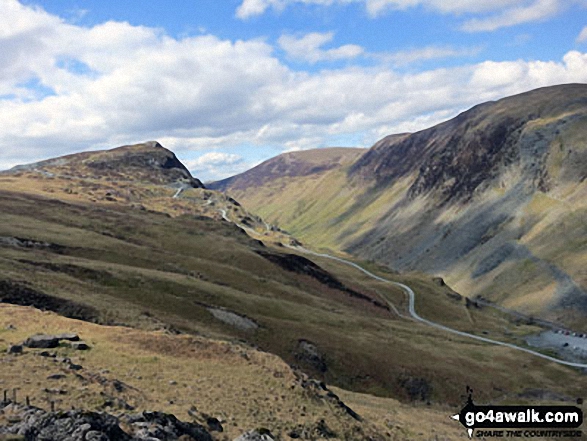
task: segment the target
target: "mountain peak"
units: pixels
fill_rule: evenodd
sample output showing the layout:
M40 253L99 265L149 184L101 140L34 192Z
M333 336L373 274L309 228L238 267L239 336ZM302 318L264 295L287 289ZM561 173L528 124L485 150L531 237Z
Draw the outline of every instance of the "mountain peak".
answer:
M184 187L202 188L203 184L198 179L194 178L184 164L178 159L174 153L164 147L158 141L149 141L142 143L118 147L110 150L94 151L74 154L27 165L15 167L11 172L20 172L35 171L50 175L101 179L117 181L129 181L144 182L161 185L168 185Z

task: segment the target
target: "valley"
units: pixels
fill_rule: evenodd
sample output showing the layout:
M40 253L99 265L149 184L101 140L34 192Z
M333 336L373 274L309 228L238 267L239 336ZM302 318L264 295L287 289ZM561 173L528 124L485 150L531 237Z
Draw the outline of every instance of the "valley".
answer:
M477 106L442 124L416 133L387 136L362 153L349 154L342 161L337 148L328 154L328 149L286 153L240 175L207 185L237 198L245 207L318 249L345 252L365 260L373 260L401 272L420 271L441 277L455 290L472 299L486 300L529 316L553 321L581 331L586 331L583 303L587 298L584 265L586 257L586 133L587 85L571 84L541 89ZM291 163L295 165L290 173L272 174L269 170L282 168ZM305 163L312 165L314 172L299 172ZM332 163L332 167L319 166Z
M548 106L534 94L480 106L431 131L387 137L368 150L339 148L287 153L226 181L204 185L168 150L155 141L48 160L0 173L0 347L4 390L16 388L46 410L52 401L62 407L114 412L158 410L206 426L209 416L222 423L223 432L213 433L213 439L230 440L251 429L267 428L277 439L326 437L354 440L454 438L462 433L447 417L461 409L470 386L479 402L575 404L582 396L587 359L548 347L530 346L535 336L548 329L547 320L578 331L584 329L583 303L584 203L582 107L583 86L576 90L574 104L564 104L559 91L548 91ZM33 334L72 333L81 334L91 349L82 353L61 345L48 357L30 349L12 354L7 352ZM516 152L545 125L564 120L554 141L546 141L541 164L528 165ZM503 121L526 113L529 101L541 111L516 127L518 140L509 142ZM469 158L474 141L485 147L484 129L498 131L504 142ZM55 360L67 359L84 370L74 375ZM568 155L557 159L555 146L572 142ZM59 377L51 388L43 373L54 370ZM471 177L456 165L470 160ZM488 114L499 114L493 129Z

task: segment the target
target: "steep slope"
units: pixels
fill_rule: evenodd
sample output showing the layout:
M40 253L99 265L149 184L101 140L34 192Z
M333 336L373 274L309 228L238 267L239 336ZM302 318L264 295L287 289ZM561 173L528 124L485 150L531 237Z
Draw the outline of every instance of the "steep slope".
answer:
M225 190L238 199L248 208L304 240L380 262L402 271L418 270L443 276L458 291L469 296L480 296L505 306L585 328L587 309L587 275L584 271L587 255L587 85L572 84L546 88L478 106L445 123L417 133L391 136L380 141L351 165L334 168L319 181L300 177L293 179L275 178L261 187L229 187ZM298 187L305 191L296 193Z

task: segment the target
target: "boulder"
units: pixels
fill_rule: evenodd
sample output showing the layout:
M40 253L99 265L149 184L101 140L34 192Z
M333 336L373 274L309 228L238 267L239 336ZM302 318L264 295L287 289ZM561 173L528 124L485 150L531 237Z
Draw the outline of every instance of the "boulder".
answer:
M41 348L45 349L58 347L60 342L60 338L54 335L36 335L28 338L23 344L25 346L31 348Z

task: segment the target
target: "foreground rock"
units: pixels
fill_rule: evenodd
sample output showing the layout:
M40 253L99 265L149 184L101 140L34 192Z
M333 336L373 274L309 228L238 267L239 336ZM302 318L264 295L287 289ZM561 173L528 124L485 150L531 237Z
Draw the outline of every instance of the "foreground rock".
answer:
M4 435L18 435L29 441L65 440L72 441L172 441L180 439L187 441L213 441L210 435L201 425L179 421L175 416L158 412L145 412L134 415L122 415L118 417L105 413L99 413L76 410L67 412L50 412L34 407L10 403L0 403L0 420L8 421L7 425L0 427L0 438Z

